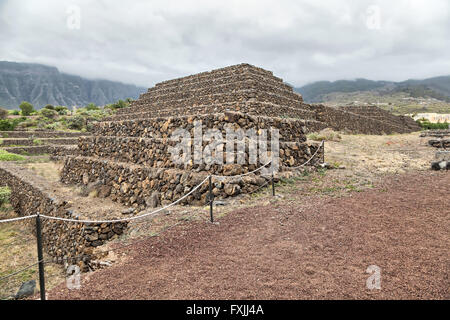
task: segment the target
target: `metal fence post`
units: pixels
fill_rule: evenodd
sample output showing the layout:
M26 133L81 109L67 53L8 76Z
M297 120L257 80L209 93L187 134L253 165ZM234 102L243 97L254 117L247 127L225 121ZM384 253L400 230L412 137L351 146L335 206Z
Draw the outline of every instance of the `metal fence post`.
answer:
M325 163L325 140L323 140L322 145L322 163Z
M36 226L37 248L38 253L39 269L39 274L40 292L41 300L46 300L45 293L44 263L43 258L42 242L41 225L40 217L39 213L37 213L36 220Z
M212 184L212 178L210 174L209 179L209 193L210 211L210 218L212 224L214 222L213 211L213 201Z
M275 191L274 178L273 167L272 170L272 178L271 176L272 182L272 196L275 196Z

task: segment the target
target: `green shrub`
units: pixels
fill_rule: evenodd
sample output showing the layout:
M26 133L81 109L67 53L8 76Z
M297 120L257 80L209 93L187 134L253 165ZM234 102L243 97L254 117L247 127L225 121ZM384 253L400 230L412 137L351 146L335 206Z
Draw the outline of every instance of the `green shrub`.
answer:
M423 129L427 130L442 129L447 129L449 128L449 124L447 122L441 123L432 123L427 120L428 119L421 118L423 119L419 119L416 121L422 128Z
M34 139L33 142L34 145L42 145L43 143L43 141L39 139Z
M59 115L67 115L69 110L68 109L67 107L61 106L56 106L55 109L56 113L57 111Z
M42 109L41 112L41 114L45 117L49 119L54 119L58 114L59 113L54 110L50 109Z
M49 104L48 104L43 108L46 109L51 110L55 110L55 107L53 105Z
M20 110L21 108L22 114L23 116L27 116L31 115L32 112L34 112L34 108L32 104L28 102L24 101L19 105Z
M119 109L124 108L129 106L129 103L126 102L122 100L118 100L120 101L115 102L117 103L111 104L111 107L114 109Z
M5 108L0 107L0 119L5 119L7 118L9 113L8 110L4 109Z
M66 122L68 122L68 126L70 129L79 130L83 129L86 124L86 120L83 116L79 115L77 115L72 117Z
M90 103L84 108L88 111L96 110L100 110L99 106L98 108L94 103Z
M4 119L1 119L0 122L0 131L10 131L14 130L14 125L12 121Z
M7 187L0 187L0 207L9 202L10 194L11 194L11 190Z
M11 110L8 112L12 115L20 115L20 112L17 110Z
M0 149L0 161L18 161L26 159L22 156L15 154L10 153L4 150Z

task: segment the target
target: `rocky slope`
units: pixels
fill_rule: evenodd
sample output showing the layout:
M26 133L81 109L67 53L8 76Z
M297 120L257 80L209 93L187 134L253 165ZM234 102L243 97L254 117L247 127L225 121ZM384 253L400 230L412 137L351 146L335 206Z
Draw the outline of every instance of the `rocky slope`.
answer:
M83 106L91 102L98 105L102 105L115 102L120 99L132 98L136 98L146 89L131 85L104 80L89 80L80 77L59 72L57 68L38 64L18 63L12 62L0 61L0 106L10 109L17 108L22 101L30 101L36 108L40 108L48 104L69 106Z

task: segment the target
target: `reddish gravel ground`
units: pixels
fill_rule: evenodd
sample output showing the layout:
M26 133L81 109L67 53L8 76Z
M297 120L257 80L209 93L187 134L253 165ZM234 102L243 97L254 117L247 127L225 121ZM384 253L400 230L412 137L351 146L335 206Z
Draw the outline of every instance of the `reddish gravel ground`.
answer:
M274 201L271 205L236 211L222 218L218 225L199 222L180 225L156 237L134 245L127 250L128 257L125 261L94 273L82 279L82 289L68 291L63 284L49 293L49 299L449 299L449 254L450 172L424 172L389 177L377 188L339 198L301 196L295 201ZM366 280L370 275L365 271L370 264L381 267L381 290L366 289Z

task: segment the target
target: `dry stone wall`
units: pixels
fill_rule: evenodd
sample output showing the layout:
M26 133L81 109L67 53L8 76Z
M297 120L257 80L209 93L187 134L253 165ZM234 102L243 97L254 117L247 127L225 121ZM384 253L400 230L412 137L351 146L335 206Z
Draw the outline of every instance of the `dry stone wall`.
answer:
M93 257L93 249L103 244L116 235L122 234L128 223L110 223L98 224L66 223L59 221L45 219L41 218L42 222L43 246L47 253L54 258L56 262L80 263L84 265L90 261ZM75 219L83 218L71 209L66 199L60 199L48 186L48 184L36 175L10 163L1 162L0 167L0 180L2 185L7 185L11 190L11 196L10 201L12 206L17 213L22 216L33 215L37 213L57 217ZM35 220L25 220L33 225Z
M347 130L354 133L371 134L380 134L403 133L414 131L407 127L394 124L354 113L336 109L322 105L314 105L313 107L316 111L318 120L327 124L327 126L335 130Z
M92 135L111 136L121 136L151 138L170 138L173 132L178 129L184 129L190 132L192 138L194 135L194 121L202 121L203 133L208 129L216 129L222 132L223 137L225 137L227 128L241 129L246 130L251 129L260 130L264 129L268 131L268 136L270 140L270 128L278 128L280 136L280 141L296 141L301 142L306 140L305 131L305 122L301 120L251 116L236 112L227 112L222 114L213 114L189 116L135 120L131 120L108 122L99 122L94 125L92 131Z

